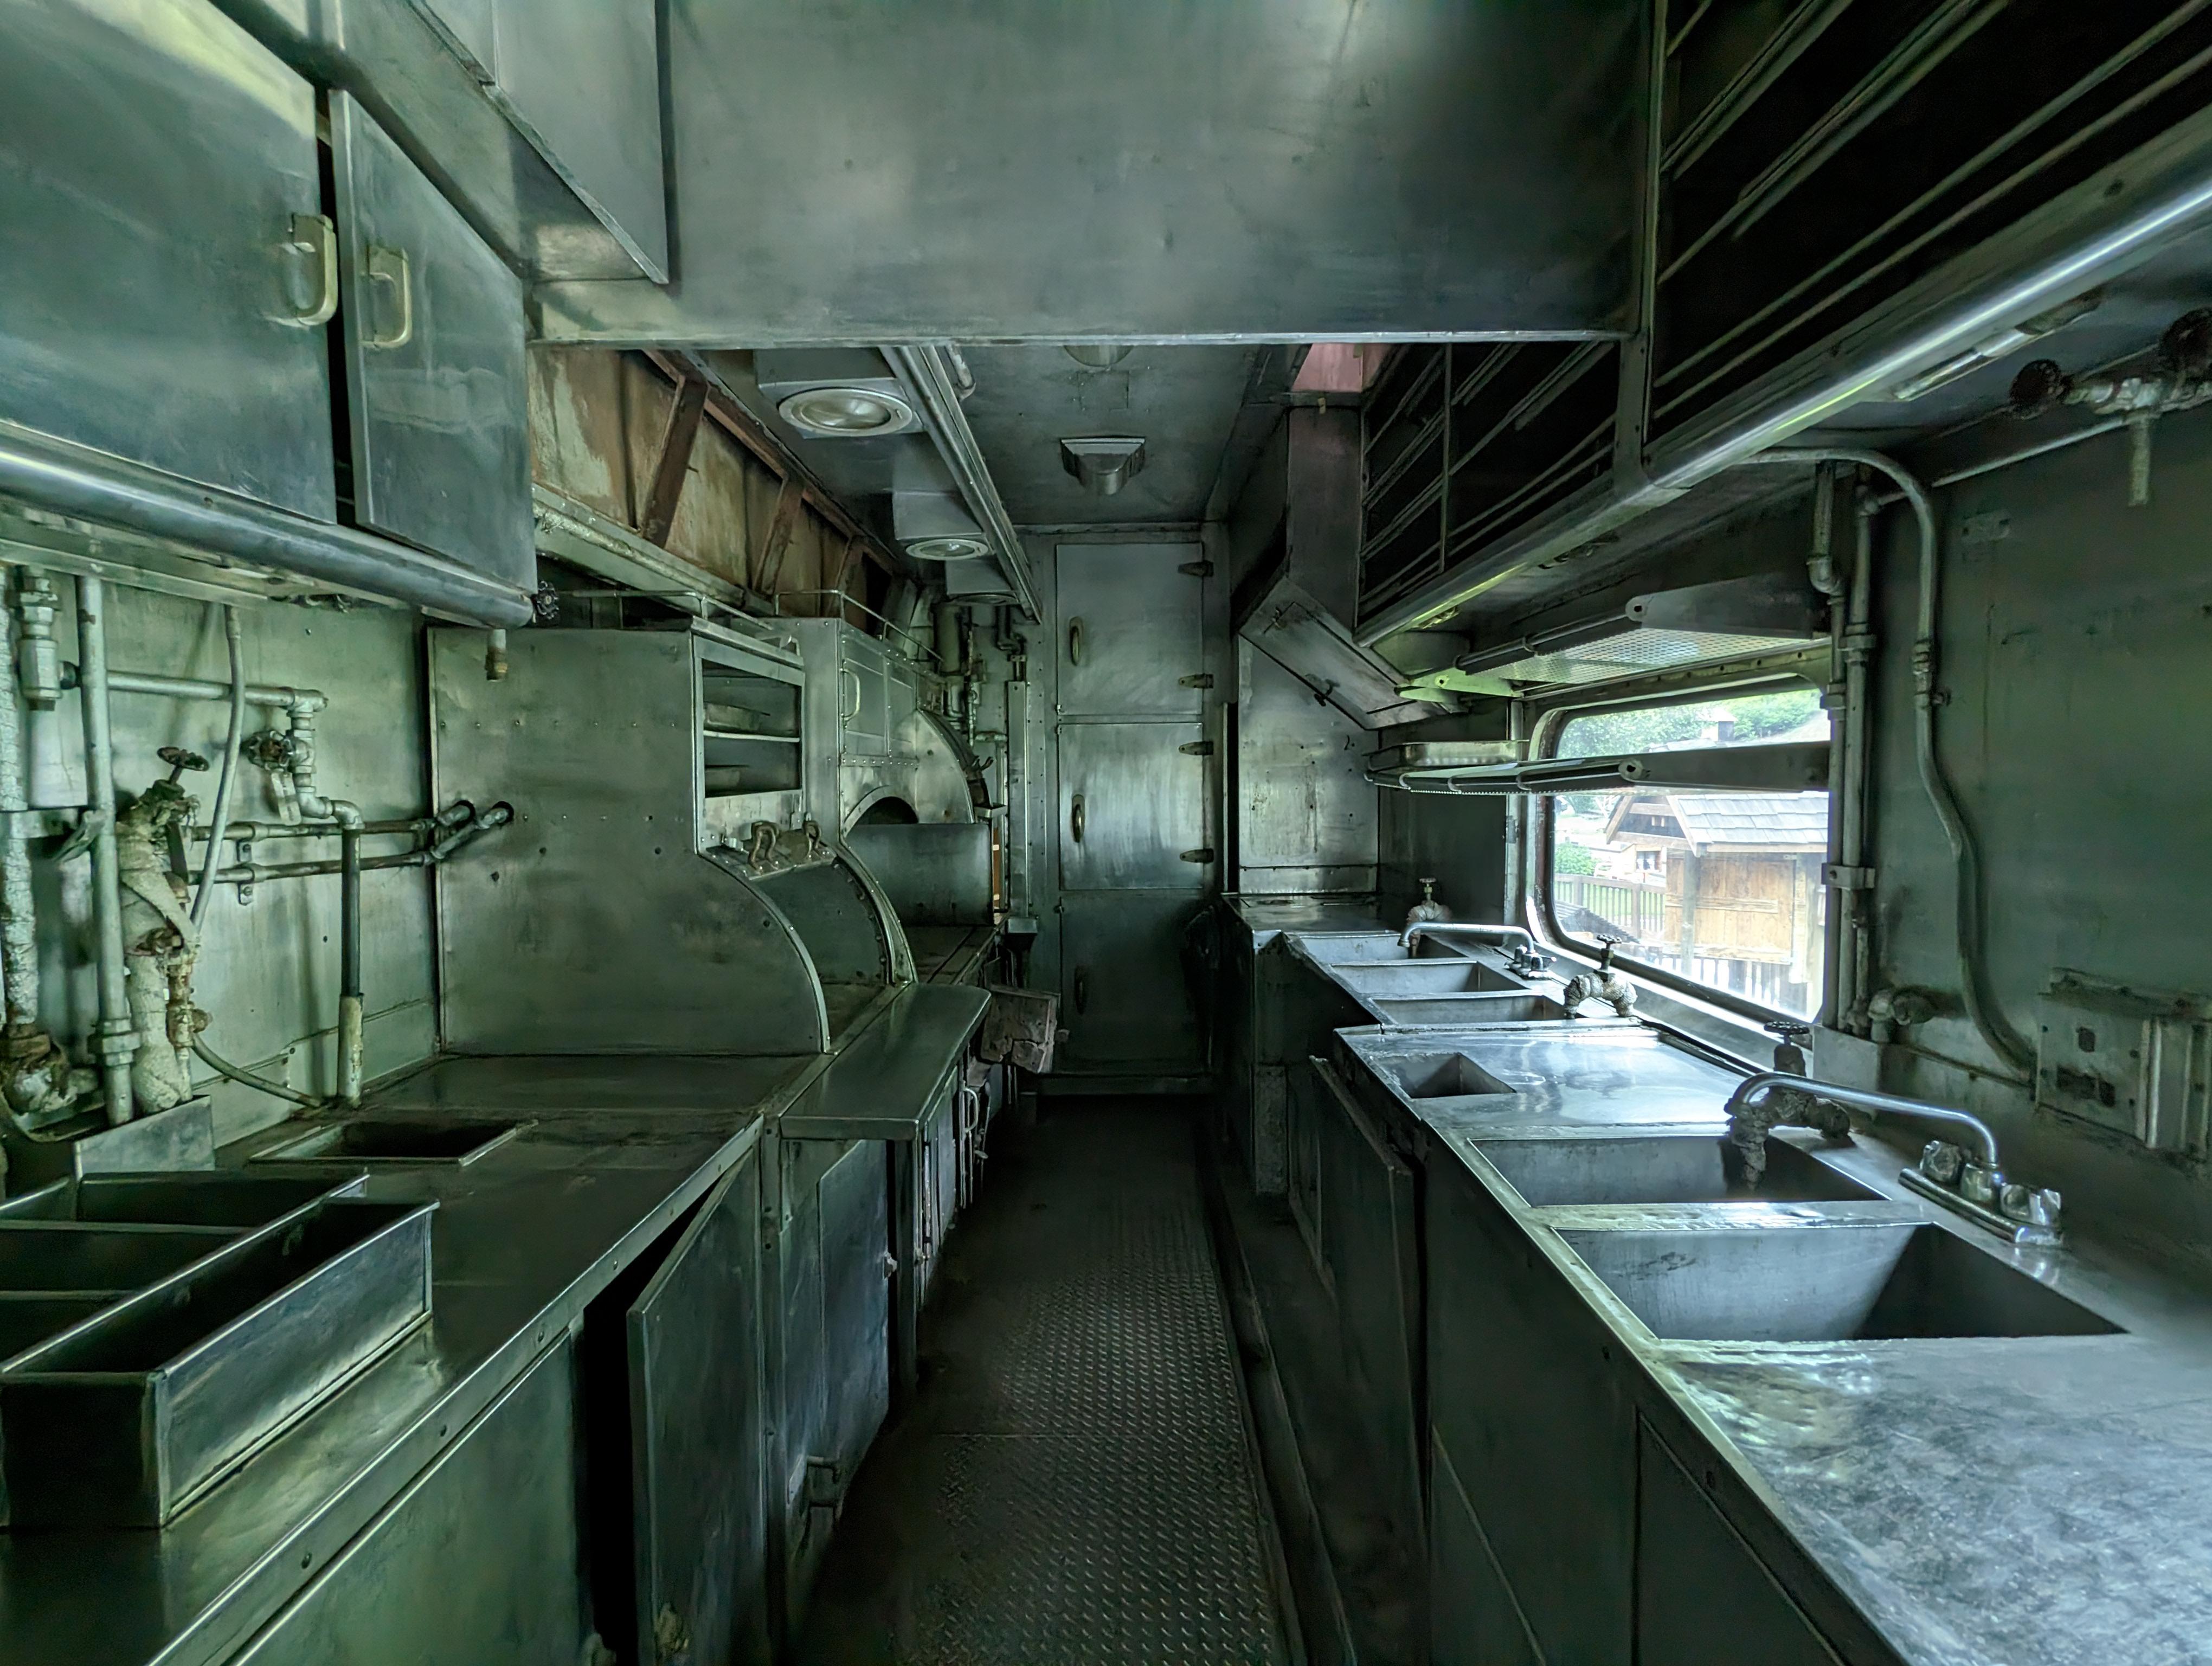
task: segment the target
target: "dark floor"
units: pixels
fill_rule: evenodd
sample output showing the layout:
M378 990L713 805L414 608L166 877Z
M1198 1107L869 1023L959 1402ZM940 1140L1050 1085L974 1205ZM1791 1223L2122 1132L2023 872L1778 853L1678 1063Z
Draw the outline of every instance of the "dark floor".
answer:
M1089 1663L1278 1663L1289 1657L1276 1597L1279 1563L1265 1506L1189 1130L1182 1108L1156 1102L1059 1102L1021 1142L996 1148L981 1200L950 1238L924 1335L921 1389L857 1476L796 1652L810 1666L1088 1666Z

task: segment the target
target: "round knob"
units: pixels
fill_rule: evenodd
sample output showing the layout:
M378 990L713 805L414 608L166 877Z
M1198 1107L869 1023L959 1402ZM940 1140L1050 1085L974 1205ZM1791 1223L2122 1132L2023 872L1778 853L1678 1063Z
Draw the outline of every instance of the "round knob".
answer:
M171 766L170 781L174 782L187 770L205 771L210 768L208 760L204 757L183 748L173 745L161 747L156 755L160 759Z

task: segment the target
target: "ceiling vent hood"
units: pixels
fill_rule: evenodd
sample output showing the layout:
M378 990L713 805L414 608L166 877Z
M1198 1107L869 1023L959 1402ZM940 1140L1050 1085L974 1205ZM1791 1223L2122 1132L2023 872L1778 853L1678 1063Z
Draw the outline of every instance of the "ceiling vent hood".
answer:
M1306 685L1316 697L1370 730L1418 721L1457 704L1449 693L1419 701L1405 694L1400 670L1353 637L1361 513L1360 413L1356 410L1302 407L1288 410L1254 472L1253 491L1263 469L1281 470L1284 508L1279 550L1238 584L1231 607L1239 634Z
M1808 648L1828 640L1825 599L1796 575L1765 575L1647 593L1597 613L1481 648L1460 658L1446 685L1477 692L1513 693L1535 688L1589 684L1758 654Z
M912 432L923 426L909 394L879 353L872 349L762 350L754 356L755 372L762 392L781 420L802 437L811 439L874 439Z

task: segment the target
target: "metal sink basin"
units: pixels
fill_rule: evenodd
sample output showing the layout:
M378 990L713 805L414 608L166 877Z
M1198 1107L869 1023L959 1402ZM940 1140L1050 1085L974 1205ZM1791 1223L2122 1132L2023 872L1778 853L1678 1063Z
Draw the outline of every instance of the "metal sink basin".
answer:
M60 1181L0 1204L0 1219L153 1224L246 1229L263 1225L312 1205L333 1193L332 1180L250 1176L221 1172L94 1175L76 1181Z
M1452 1051L1410 1055L1391 1061L1389 1068L1400 1090L1411 1100L1500 1095L1510 1096L1514 1091L1462 1053Z
M1408 962L1413 958L1412 952L1399 942L1394 933L1356 936L1309 937L1303 939L1308 952L1318 963L1333 968Z
M1880 1201L1881 1194L1859 1184L1793 1144L1770 1140L1766 1173L1755 1190L1736 1183L1741 1164L1726 1138L1701 1135L1480 1142L1477 1147L1531 1206L1698 1203L1734 1201Z
M1424 998L1371 1000L1366 1003L1385 1024L1409 1027L1453 1026L1565 1020L1569 1015L1562 1003L1539 994L1447 996Z
M1469 960L1455 961L1408 960L1399 964L1340 967L1336 970L1340 980L1362 995L1381 998L1486 992L1522 992L1528 987L1523 982L1484 964Z
M1662 1339L1779 1342L1862 1340L2112 1335L2119 1328L1937 1225L1839 1222L1801 1227L1669 1231L1566 1231L1560 1235L1577 1257Z
M429 1220L435 1207L335 1199L248 1235L232 1233L223 1247L10 1358L0 1371L0 1419L11 1525L17 1528L163 1525L275 1435L305 1415L428 1314L430 1299ZM25 1239L122 1230L21 1223L4 1230Z
M471 1164L518 1135L529 1124L512 1122L491 1122L383 1119L356 1119L331 1123L258 1153L252 1159L256 1164L299 1162L408 1165Z
M125 1292L150 1285L234 1242L240 1233L226 1228L124 1224L94 1225L65 1221L11 1220L0 1224L0 1292L85 1294Z

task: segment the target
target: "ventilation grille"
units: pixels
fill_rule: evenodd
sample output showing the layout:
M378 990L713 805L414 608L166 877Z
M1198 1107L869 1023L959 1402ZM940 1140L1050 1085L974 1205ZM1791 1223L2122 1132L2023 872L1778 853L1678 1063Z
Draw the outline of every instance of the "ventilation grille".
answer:
M1475 550L1529 522L1609 471L1617 386L1617 346L1609 341L1414 345L1400 349L1370 392L1365 408L1360 611L1363 623Z
M2212 102L2212 5L2011 0L1801 0L1790 6L1695 5L1671 46L1651 429L1656 436L1674 430Z

